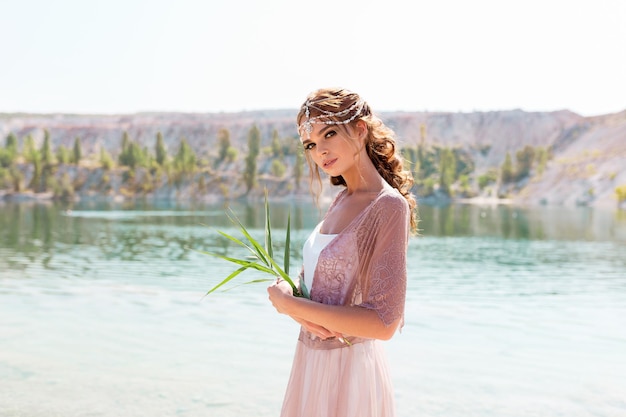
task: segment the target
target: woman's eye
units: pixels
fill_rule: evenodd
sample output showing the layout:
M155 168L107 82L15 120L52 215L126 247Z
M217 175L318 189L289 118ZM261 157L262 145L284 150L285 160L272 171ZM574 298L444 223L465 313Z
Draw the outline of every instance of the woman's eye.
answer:
M313 147L316 145L313 143L309 143L304 146L305 151L306 150L310 150L314 148Z
M329 138L335 135L336 135L336 131L332 130L328 131L325 135L325 138Z

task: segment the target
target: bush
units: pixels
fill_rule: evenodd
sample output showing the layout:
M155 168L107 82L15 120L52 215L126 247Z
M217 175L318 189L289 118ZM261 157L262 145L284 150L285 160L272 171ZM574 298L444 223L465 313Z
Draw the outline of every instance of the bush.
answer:
M103 168L103 169L108 170L112 169L114 165L114 163L113 159L109 153L103 148L101 148L100 157L100 163Z
M226 152L226 160L229 162L233 162L237 160L239 152L238 149L231 146L231 147L228 148Z
M620 204L625 201L626 201L626 183L615 188L615 193Z
M10 152L3 148L0 148L0 167L3 168L7 168L12 165L14 159Z
M434 194L435 185L436 181L434 178L430 177L431 178L427 178L422 181L422 188L421 193L422 191L423 196L429 196Z
M480 190L484 189L487 185L494 183L497 181L498 174L496 170L494 169L490 169L490 170L483 174L478 177L478 183Z
M59 199L63 201L67 201L72 200L75 194L75 190L70 179L69 174L65 173L62 178L60 182L52 179L49 184L53 190L54 198Z
M277 159L273 159L271 167L271 171L272 175L277 176L275 177L281 178L285 175L286 169L286 168L285 164L281 161Z

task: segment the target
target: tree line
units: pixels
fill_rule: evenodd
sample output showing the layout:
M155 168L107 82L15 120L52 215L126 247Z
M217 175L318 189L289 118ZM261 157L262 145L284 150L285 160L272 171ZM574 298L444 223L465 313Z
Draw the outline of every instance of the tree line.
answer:
M484 192L486 188L491 187L495 190L503 190L514 187L534 174L538 175L542 174L551 155L547 148L527 146L515 153L515 164L509 151L506 155L505 159L499 167L493 167L478 175L475 171L476 165L472 154L472 150L460 147L448 147L435 144L427 144L423 138L418 145L402 147L401 152L414 177L417 194L423 197L439 194L449 197L461 196L471 198ZM483 153L489 151L488 147L478 151ZM506 197L500 192L498 197Z
M288 174L294 187L299 188L305 167L303 149L295 137L281 138L277 130L273 130L269 145L263 148L260 130L254 124L247 133L247 153L240 162L240 150L232 145L229 129L219 129L214 140L215 146L210 154L198 155L184 136L180 138L174 152L168 151L162 132L157 133L152 147L142 145L125 132L121 136L119 153L114 156L102 146L97 154L83 155L80 137L75 138L71 148L60 145L53 149L49 131L44 128L42 146L36 147L31 133L20 140L14 133L9 133L0 149L0 189L14 191L51 192L61 198L71 197L83 185L66 173L61 176L55 175L59 167L72 165L105 170L100 186L103 191L110 189L110 171L115 170L121 173L125 193L129 195L153 191L165 177L168 184L179 186L185 182L197 181L198 189L205 190L207 179L218 177L238 163L238 181L248 193L257 187L260 172L259 160L266 162L262 172L275 178L285 178ZM473 155L477 150L426 143L426 131L423 125L420 129L421 141L415 146L403 146L400 151L415 180L414 191L420 198L434 195L471 197L486 193L499 197L505 197L533 175L541 175L552 155L549 148L526 146L512 154L508 152L500 165L477 174ZM615 191L620 201L626 201L626 192L623 186ZM489 150L488 146L478 150L485 155ZM223 185L225 192L229 185Z
M222 128L217 132L215 152L199 156L185 137L180 137L174 153L168 152L162 132L157 133L152 148L141 144L124 131L120 140L120 152L114 156L103 146L97 154L83 155L80 138L76 137L70 150L62 144L53 149L49 131L44 128L42 145L38 148L31 133L20 140L14 133L9 133L0 149L0 189L16 192L53 192L56 197L71 197L81 186L70 179L66 172L60 179L56 174L60 167L71 165L107 171L120 171L127 194L152 191L163 177L167 178L167 183L179 186L186 181L193 181L195 176L203 189L207 178L217 175L239 161L239 150L233 146L228 129ZM284 178L288 173L288 166L292 165L291 173L295 186L299 187L303 172L303 151L295 138L280 138L277 129L273 131L270 146L261 149L261 132L255 124L249 129L247 141L248 148L244 161L244 168L239 179L244 185L247 193L257 186L259 174L258 162L261 157L272 158L268 174L276 178ZM104 174L101 187L106 190L111 176ZM141 171L141 182L136 176ZM27 183L25 173L30 173Z

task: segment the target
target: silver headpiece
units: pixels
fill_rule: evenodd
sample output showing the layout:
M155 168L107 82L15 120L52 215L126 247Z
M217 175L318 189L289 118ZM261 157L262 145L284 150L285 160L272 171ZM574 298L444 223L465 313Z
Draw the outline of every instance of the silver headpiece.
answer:
M298 130L300 134L303 130L307 135L308 138L313 129L313 124L324 124L331 125L348 124L354 120L360 115L365 103L364 101L360 99L346 109L336 112L326 111L316 106L316 104L326 101L328 99L319 99L321 100L313 101L307 100L303 106L305 113L305 120L299 125ZM310 109L312 108L316 110L321 114L313 117L310 116ZM336 120L334 119L349 115L353 110L355 114L344 120Z

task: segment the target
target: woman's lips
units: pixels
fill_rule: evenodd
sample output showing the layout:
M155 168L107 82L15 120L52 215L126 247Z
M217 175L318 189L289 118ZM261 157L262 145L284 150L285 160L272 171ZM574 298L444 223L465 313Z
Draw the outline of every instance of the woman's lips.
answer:
M335 159L331 159L323 162L323 168L327 169L328 168L332 166L337 160L337 158L333 158Z

